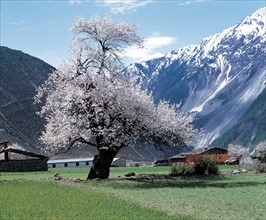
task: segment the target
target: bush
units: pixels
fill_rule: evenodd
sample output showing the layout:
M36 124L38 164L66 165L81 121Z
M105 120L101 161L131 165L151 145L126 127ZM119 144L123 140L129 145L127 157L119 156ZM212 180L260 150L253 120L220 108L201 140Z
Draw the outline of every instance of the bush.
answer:
M219 173L219 169L216 163L214 164L209 165L208 170L207 168L207 173L211 175L218 175Z
M205 157L200 157L195 161L194 165L185 164L175 165L171 167L170 176L174 176L191 175L202 175L206 174L213 175L218 175L219 173L219 169L215 160Z
M194 167L193 165L194 171L194 173L197 175L203 175L207 173L208 174L213 175L217 175L219 174L219 170L216 161L213 160L209 158L205 157L199 157L195 162Z
M194 173L194 170L192 166L187 164L181 164L179 165L175 165L171 167L170 175L172 176L176 176L189 175Z
M266 163L262 163L258 162L255 166L256 173L257 172L262 173L266 173Z

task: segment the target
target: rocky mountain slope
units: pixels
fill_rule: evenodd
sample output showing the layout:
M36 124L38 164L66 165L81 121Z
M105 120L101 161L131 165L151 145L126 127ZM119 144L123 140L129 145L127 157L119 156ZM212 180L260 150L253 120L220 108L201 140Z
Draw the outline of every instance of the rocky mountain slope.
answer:
M153 93L156 99L166 99L173 103L182 103L182 111L194 114L197 118L196 123L198 127L203 128L205 134L198 138L194 145L198 147L206 147L230 128L235 125L255 100L265 87L266 75L265 55L266 49L265 19L266 8L262 8L251 15L246 17L238 24L225 30L221 33L206 38L198 45L191 45L171 52L160 58L130 65L124 72L129 75L138 75L143 86L149 88Z
M20 51L14 50L1 46L0 49L0 140L9 140L33 151L38 151L37 146L37 140L43 127L43 122L35 113L39 107L33 104L33 97L35 96L37 87L47 79L48 75L54 68L48 64L37 58L28 55Z
M250 151L258 144L266 140L266 87L252 104L249 108L236 124L217 139L211 144L214 146L218 146L227 147L230 143L235 144L241 144L239 145L250 147Z

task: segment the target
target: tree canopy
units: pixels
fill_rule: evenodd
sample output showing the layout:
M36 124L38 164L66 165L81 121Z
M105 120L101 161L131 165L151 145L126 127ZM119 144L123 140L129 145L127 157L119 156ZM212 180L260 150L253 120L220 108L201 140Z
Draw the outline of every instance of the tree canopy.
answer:
M123 64L121 60L121 54L126 47L136 44L141 45L142 40L136 34L136 26L123 22L114 23L109 17L100 18L95 16L87 21L80 17L72 24L73 39L71 45L73 56L59 68L52 73L47 81L39 89L36 98L37 102L44 102L40 115L44 117L47 123L41 139L46 145L48 150L56 152L76 144L89 144L97 147L99 154L95 156L93 166L87 178L109 178L109 168L113 159L119 150L129 145L134 145L138 139L142 139L157 144L165 144L173 146L183 146L196 132L192 125L193 117L182 113L178 111L179 105L173 105L164 100L155 105L152 95L137 84L137 80L133 78L129 79L122 75Z

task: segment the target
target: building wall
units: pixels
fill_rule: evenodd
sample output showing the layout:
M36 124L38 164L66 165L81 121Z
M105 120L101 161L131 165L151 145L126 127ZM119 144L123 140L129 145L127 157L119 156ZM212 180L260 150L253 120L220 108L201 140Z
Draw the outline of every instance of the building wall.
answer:
M47 161L46 159L35 159L31 160L15 160L3 161L5 160L0 161L0 172L25 172L42 171L46 171L48 170Z
M74 162L60 163L54 163L54 165L52 164L48 164L48 168L87 168L85 167L90 168L92 167L92 161L87 161L89 162ZM89 164L87 165L86 163L87 163Z
M198 154L200 155L194 154L196 155L187 155L186 159L185 160L186 163L193 163L198 159L202 157L206 157L212 159L213 159L218 163L224 163L228 158L228 154L226 153L222 153L224 154L216 154L202 155Z

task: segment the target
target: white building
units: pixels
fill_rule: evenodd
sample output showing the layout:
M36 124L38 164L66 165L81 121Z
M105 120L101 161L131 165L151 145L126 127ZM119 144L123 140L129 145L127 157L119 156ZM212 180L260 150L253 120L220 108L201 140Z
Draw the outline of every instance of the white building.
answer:
M87 168L91 168L93 163L93 158L77 158L73 159L65 159L49 160L47 161L48 165L48 168Z

